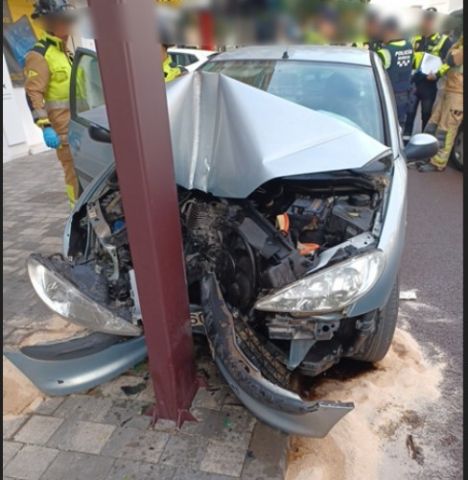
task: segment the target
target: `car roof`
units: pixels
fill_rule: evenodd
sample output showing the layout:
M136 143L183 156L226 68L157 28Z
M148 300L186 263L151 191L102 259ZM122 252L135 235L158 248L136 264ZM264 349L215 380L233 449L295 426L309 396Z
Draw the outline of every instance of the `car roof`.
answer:
M170 52L175 52L193 54L200 54L205 56L209 56L218 53L215 51L197 49L183 48L175 47L171 47L167 49Z
M222 53L209 60L212 61L262 60L282 60L286 51L289 60L314 61L320 61L344 63L367 66L371 66L371 61L369 51L363 48L340 46L295 45L293 46L253 46L243 47Z

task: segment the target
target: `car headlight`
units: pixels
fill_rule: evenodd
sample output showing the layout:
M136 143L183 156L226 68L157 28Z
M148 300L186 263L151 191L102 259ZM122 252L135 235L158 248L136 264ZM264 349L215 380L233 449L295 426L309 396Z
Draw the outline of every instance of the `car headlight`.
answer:
M85 295L71 282L41 263L41 257L33 255L27 261L28 272L32 284L37 294L46 305L53 311L72 322L95 331L125 336L137 336L142 334L140 327L131 323Z
M279 312L320 314L339 311L352 303L369 291L375 284L384 268L384 256L383 252L376 250L369 253L355 257L335 265L297 281L273 294L260 299L255 305L256 310Z

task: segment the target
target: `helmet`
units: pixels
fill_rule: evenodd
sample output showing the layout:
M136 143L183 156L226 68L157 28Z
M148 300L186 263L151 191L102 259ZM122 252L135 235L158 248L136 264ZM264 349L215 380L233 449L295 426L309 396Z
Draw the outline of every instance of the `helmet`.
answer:
M430 8L426 8L423 12L423 18L426 20L435 20L433 19L437 18L437 9L434 7L428 7Z
M74 18L74 6L70 4L67 0L37 0L34 4L34 10L31 16L32 19L36 19L40 17L55 17L66 18L70 19Z

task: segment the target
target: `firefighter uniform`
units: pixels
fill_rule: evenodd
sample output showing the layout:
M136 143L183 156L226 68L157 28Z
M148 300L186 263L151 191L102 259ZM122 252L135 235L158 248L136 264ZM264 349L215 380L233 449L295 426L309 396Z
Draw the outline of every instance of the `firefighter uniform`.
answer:
M445 59L444 63L439 71L441 75L446 75L444 88L426 127L425 132L436 136L439 142L440 148L436 156L431 159L431 164L439 170L445 169L449 159L459 127L463 119L463 35L453 46L449 51Z
M405 128L405 135L409 137L412 133L414 123L419 103L421 103L422 121L422 128L424 129L431 115L434 104L437 94L437 81L428 80L426 76L419 71L425 52L433 55L438 56L443 60L451 47L452 43L448 36L439 33L435 33L427 38L417 34L412 40L414 54L413 69L416 71L413 76L414 90L412 96L410 109ZM437 80L443 76L445 72L441 69L437 74Z
M25 87L28 103L31 110L34 122L42 129L51 126L60 138L60 145L57 149L57 156L64 170L67 195L72 207L79 195L79 186L68 141L68 128L70 120L69 99L69 91L71 71L73 58L62 40L50 34L46 33L34 46L28 53L25 60Z
M392 85L396 102L398 118L399 123L403 128L407 117L409 105L409 98L411 86L411 80L413 57L413 49L411 43L407 40L402 39L391 41L385 44L377 52L383 63L384 67L387 71Z

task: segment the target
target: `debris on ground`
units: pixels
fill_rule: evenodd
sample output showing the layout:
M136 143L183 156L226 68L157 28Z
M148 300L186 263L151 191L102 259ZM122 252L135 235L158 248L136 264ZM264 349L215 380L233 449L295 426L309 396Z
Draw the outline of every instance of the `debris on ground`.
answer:
M144 391L146 387L146 384L147 383L143 382L136 385L128 385L122 386L120 387L123 393L128 396L136 395Z
M428 362L419 345L409 333L398 328L391 348L385 359L373 367L363 368L349 368L350 376L345 378L345 367L337 365L339 372L335 377L332 368L326 378L320 379L310 392L312 398L340 399L344 401L355 401L355 410L348 415L323 439L316 439L295 437L291 438L287 480L392 480L396 478L408 478L422 474L424 461L429 461L433 453L429 448L426 453L424 443L420 440L425 423L428 406L434 404L440 397L440 386L444 364Z
M417 296L417 291L415 290L409 290L405 291L401 291L400 294L400 300L405 301L416 301L418 297Z

